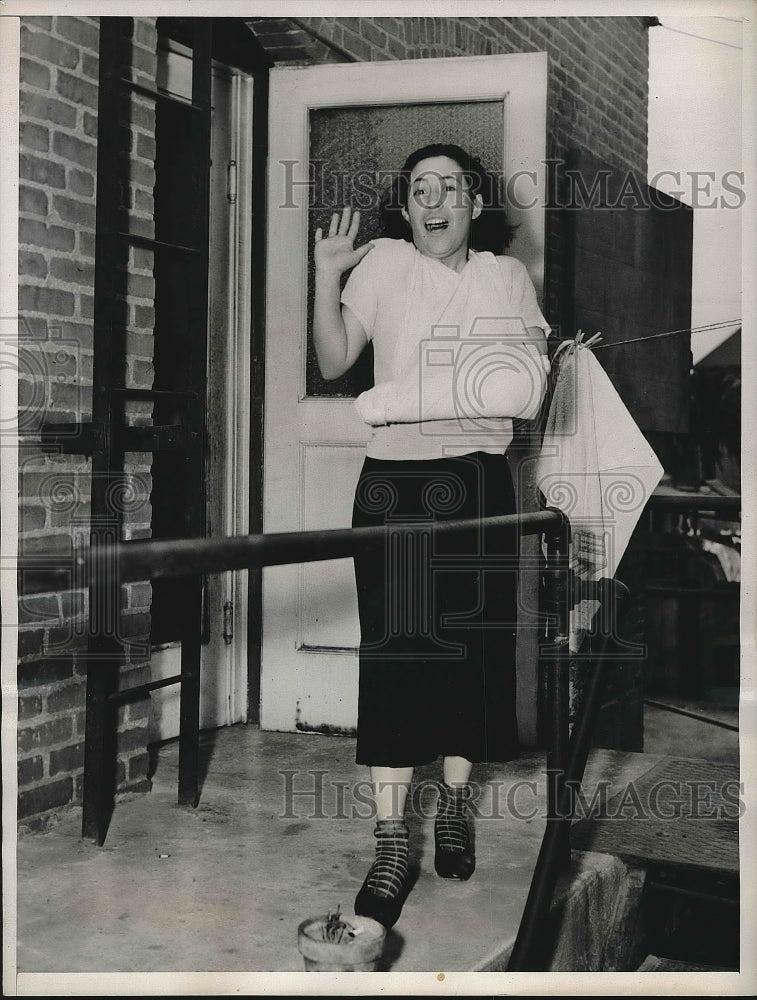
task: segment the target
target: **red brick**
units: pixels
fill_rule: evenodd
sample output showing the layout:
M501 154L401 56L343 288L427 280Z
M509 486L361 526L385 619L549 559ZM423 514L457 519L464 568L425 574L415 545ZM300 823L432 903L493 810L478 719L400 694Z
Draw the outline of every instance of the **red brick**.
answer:
M53 225L49 226L35 220L23 218L19 220L19 243L27 245L65 251L73 250L75 243L74 232L68 228Z
M18 669L17 684L19 691L26 691L43 686L61 682L73 676L73 662L61 660L37 660L20 665Z
M73 551L71 539L63 533L53 533L40 537L20 539L20 546L21 554L25 556L56 556L69 556L73 559Z
M57 16L55 26L56 34L76 44L89 49L94 52L98 52L99 42L99 29L79 17L63 16Z
M55 153L83 167L94 169L96 165L96 145L63 133L56 131L53 136L53 149Z
M82 53L82 70L84 75L93 80L97 81L99 78L99 59L95 56L93 56L86 52Z
M130 275L129 280L129 294L138 298L153 299L155 294L155 283L154 278L141 275Z
M129 270L144 270L152 273L154 265L154 251L144 248L134 247L132 248L131 260Z
M141 387L152 388L155 373L153 363L136 360L133 364L132 369L132 379L135 385Z
M22 24L21 33L21 53L35 56L43 62L68 69L74 69L79 65L80 53L76 47L52 37L43 30L31 30Z
M52 26L53 18L49 16L32 16L24 15L21 19L22 25L33 26L45 29L47 31L52 30Z
M93 377L93 357L90 355L83 355L80 360L80 370L79 374L80 382L87 381L91 384Z
M84 111L82 120L84 133L88 136L96 139L98 134L98 120L97 115Z
M154 307L148 306L136 305L134 309L134 317L135 325L141 328L149 329L153 329L155 325L155 312ZM150 344L142 345L149 348L147 356L152 356L154 345L154 339L149 337Z
M49 757L49 773L52 778L57 774L71 772L79 769L83 767L84 759L84 743L80 742L61 749L51 751Z
M386 33L369 18L359 18L359 30L368 43L382 50L386 49L387 45L387 38Z
M76 198L69 198L62 194L53 194L53 211L58 213L58 215L63 222L69 222L76 226L84 226L88 229L95 229L95 206L90 202L80 200Z
M44 762L42 756L34 756L34 757L23 759L18 761L17 770L17 776L18 786L21 787L42 779L44 772Z
M31 695L24 697L18 697L18 716L19 720L26 720L42 713L42 698L38 695Z
M124 614L121 616L120 635L125 638L131 638L149 635L151 623L151 617L149 613L138 612L131 614Z
M84 230L80 230L77 236L79 255L94 259L95 255L95 234Z
M72 721L70 717L66 716L26 728L20 728L18 732L18 744L19 752L24 753L36 748L49 746L62 743L71 737L72 731Z
M69 619L78 617L86 612L87 604L87 590L78 590L66 591L61 594L61 614L64 619ZM77 505L77 513L79 507L89 508L90 504L86 504Z
M74 683L58 687L47 696L47 713L54 715L70 710L84 707L86 691L86 683L81 680Z
M118 733L117 740L118 753L123 754L130 750L145 750L147 744L148 734L147 725L144 725L122 730Z
M72 800L73 786L73 781L70 776L62 780L45 784L36 788L21 792L18 798L18 818L21 819L69 804Z
M94 319L94 299L93 295L79 294L80 312L81 317L85 319Z
M136 151L138 156L151 161L155 160L156 150L155 140L153 136L138 132L137 136Z
M28 624L45 620L53 620L57 621L60 617L60 610L57 597L53 595L24 595L19 598L18 605L19 623Z
M37 628L33 629L24 628L20 627L18 631L18 655L20 658L39 654L42 649L45 636L44 629Z
M128 120L134 128L141 128L151 132L155 130L155 109L153 104L148 104L142 103L136 98L131 98L133 100L124 102L124 107L121 113L123 120Z
M126 690L150 681L152 678L150 662L135 662L122 669L121 676L121 689ZM122 722L126 719L126 714L121 715Z
M116 766L115 781L117 790L123 790L126 783L126 768L125 761L119 757L116 762Z
M59 71L57 75L56 86L57 94L77 104L96 109L98 100L98 87L94 84L84 80L79 77Z
M129 155L125 153L120 156L118 171L120 175L129 178L131 182L142 186L143 187L152 189L155 183L155 171L154 167L142 161L129 159Z
M134 38L140 44L150 48L156 48L158 36L157 27L153 19L140 18L134 18Z
M20 212L27 212L44 217L48 211L48 197L45 191L22 184L19 187L19 208Z
M19 512L20 530L23 532L38 530L45 527L46 517L46 513L45 508L41 505L33 505L25 504L20 507Z
M148 724L151 713L151 701L149 695L144 698L131 702L127 706L127 717L132 726L139 723Z
M148 775L150 764L150 754L146 752L138 753L129 758L128 767L128 778L130 782L146 778Z
M25 121L20 123L20 145L25 148L40 152L47 152L49 148L49 131L47 127L30 121Z
M88 197L93 197L95 189L95 174L90 171L86 171L71 167L68 171L68 188L72 193Z
M30 59L24 58L20 58L20 72L19 77L22 89L26 86L32 86L41 89L49 89L50 85L50 71L47 66Z
M76 348L84 350L92 350L93 346L93 331L90 325L63 322L61 325L61 334L63 339L67 341L73 341Z
M38 312L53 315L72 316L74 312L74 297L73 293L42 287L20 287L19 292L19 308L24 311Z
M46 260L41 254L20 250L19 253L19 274L44 279L47 275L48 269Z
M53 257L50 261L50 274L59 280L80 285L94 286L94 266L90 263L86 263L70 258Z
M29 118L71 128L75 126L77 115L77 111L75 107L53 98L27 91L21 91L19 108L21 119Z
M145 73L149 76L155 77L157 66L157 54L153 51L149 51L135 44L132 49L132 65L135 70Z
M81 407L82 390L79 385L62 382L53 382L50 388L50 401L52 409L58 409L67 410L72 409L77 410Z
M65 170L60 164L28 153L21 153L19 164L20 179L50 187L65 188Z
M154 237L154 221L150 212L150 218L141 217L133 213L129 213L127 229L131 234L149 238ZM122 269L131 274L131 270L125 265Z
M361 37L353 32L345 30L344 37L344 48L359 59L365 61L370 61L372 54L371 46ZM349 20L360 20L358 19L343 19L344 21Z
M87 525L91 516L91 503L82 502L77 504L73 511L60 511L54 510L50 512L49 519L49 523L51 527L71 527L72 529L77 525Z

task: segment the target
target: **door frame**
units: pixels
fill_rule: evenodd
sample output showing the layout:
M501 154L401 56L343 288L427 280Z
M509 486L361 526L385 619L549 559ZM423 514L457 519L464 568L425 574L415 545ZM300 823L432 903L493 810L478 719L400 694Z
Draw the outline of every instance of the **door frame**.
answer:
M547 53L534 53L389 61L296 68L282 67L272 70L268 182L268 229L269 233L267 299L271 306L267 319L269 376L285 370L295 356L306 357L307 303L309 160L309 111L319 108L456 101L501 101L504 109L503 164L506 181L521 177L520 204L510 204L510 221L519 226L518 257L526 266L539 294L543 288L545 251ZM308 407L309 446L321 443L328 409L337 405L344 411L339 447L364 444L366 429L355 413L351 399L306 396L305 364L300 365L297 391L287 381L286 390L267 393L264 460L266 472L265 531L299 530L303 526L300 493L303 478L300 436L279 433L278 446L271 431L299 421L287 410L293 405ZM298 684L293 657L305 650L298 630L303 610L290 608L284 595L289 581L294 588L303 567L280 567L267 570L264 615L269 638L280 650L286 670L264 664L286 683ZM274 711L264 705L263 722L269 728L291 729L291 718L299 719L299 697L296 714L284 697ZM350 651L319 647L323 669L336 677L336 664L326 663L326 656ZM270 693L264 676L263 697Z
M217 283L228 288L226 312L228 320L225 378L226 394L224 435L228 444L222 469L224 502L220 535L246 535L250 530L252 467L251 429L253 409L250 390L255 272L253 265L253 144L256 86L254 74L213 58L212 69L213 79L223 78L229 85L228 127L230 139L230 159L236 162L234 210L234 223L229 233L227 281ZM221 726L248 721L248 663L251 632L257 624L250 614L250 586L246 570L222 573L226 599L234 603L233 637L223 650L224 660L213 667L224 675L224 710L217 723ZM160 702L159 713L166 720L155 722L155 734L160 740L173 738L179 734L179 690L171 687L156 690L152 697ZM181 642L175 641L153 648L151 655L153 678L180 674ZM191 56L181 44L169 39L168 53L179 58L176 63L178 94L184 85L191 85ZM202 665L209 651L207 632L218 634L223 626L220 620L207 621L208 580L204 589ZM206 473L205 497L214 486ZM182 56L189 59L189 71L183 75ZM208 412L216 405L209 391L207 401ZM210 365L210 329L208 325L209 356ZM228 187L225 195L232 201Z

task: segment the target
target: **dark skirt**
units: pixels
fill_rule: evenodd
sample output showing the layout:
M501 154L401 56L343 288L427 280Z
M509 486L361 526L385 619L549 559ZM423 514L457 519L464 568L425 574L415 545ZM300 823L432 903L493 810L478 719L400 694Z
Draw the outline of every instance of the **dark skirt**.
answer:
M391 461L366 458L356 490L352 526L418 524L424 529L417 536L394 534L354 558L361 634L356 762L366 765L401 767L428 763L440 756L460 756L474 762L509 761L518 755L515 658L517 601L517 542L479 527L458 536L434 532L434 525L444 521L511 513L515 511L513 486L506 457L481 452L458 457L419 461Z

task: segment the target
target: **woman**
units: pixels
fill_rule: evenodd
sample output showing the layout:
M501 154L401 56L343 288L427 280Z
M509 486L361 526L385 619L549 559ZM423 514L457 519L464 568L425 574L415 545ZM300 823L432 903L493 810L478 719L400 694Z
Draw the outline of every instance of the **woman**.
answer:
M477 223L497 210L486 190L487 175L480 163L459 147L435 143L408 156L394 187L394 217L406 231L354 249L360 213L333 215L327 236L319 228L315 237L314 344L323 378L337 378L353 365L370 339L373 343L375 386L356 400L359 414L374 428L356 491L352 525L421 526L413 537L389 531L385 541L354 557L361 629L357 762L369 765L377 810L376 858L355 901L355 913L374 917L390 928L398 919L407 890L408 832L403 816L414 767L443 757L443 777L435 825L435 868L440 877L466 880L476 868L465 808L472 763L510 760L518 754L515 708L516 567L514 551L506 554L485 529L446 536L433 528L447 519L478 518L515 512L514 493L505 453L512 438L512 417L535 417L544 392L547 327L525 268L516 259L473 250ZM513 232L504 222L499 246L506 246ZM352 268L341 294L341 275Z

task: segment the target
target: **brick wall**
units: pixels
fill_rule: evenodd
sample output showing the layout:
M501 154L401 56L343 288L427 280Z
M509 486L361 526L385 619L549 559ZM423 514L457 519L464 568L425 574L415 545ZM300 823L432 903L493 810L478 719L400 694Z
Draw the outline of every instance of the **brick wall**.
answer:
M41 555L68 553L85 539L89 530L90 463L84 457L44 454L37 431L44 421L73 422L89 418L92 403L93 309L99 20L95 18L46 16L22 18L19 298L22 332L20 389L22 553ZM559 159L571 145L586 146L612 166L646 173L647 34L642 18L256 18L248 22L278 65L546 51L549 55L548 156ZM81 800L87 594L76 590L23 599L20 606L19 727L19 817L29 825L40 825L56 809ZM154 110L150 101L133 97L123 115L123 205L131 230L151 237L154 172ZM132 247L125 269L123 304L127 343L127 385L152 386L154 295L151 251ZM147 701L132 704L121 710L118 782L121 789L146 787ZM119 494L127 538L150 535L150 456L128 455L128 471ZM131 46L131 71L140 82L153 86L156 69L155 19L136 18ZM146 643L149 630L150 586L136 583L122 593L122 635ZM559 314L563 234L557 222L549 219L546 310L553 323ZM150 665L137 653L124 669L123 686L146 679ZM127 416L130 422L150 421L150 406L132 403Z
M39 556L71 553L72 548L89 542L91 463L86 456L45 452L40 445L39 427L46 422L72 424L92 418L93 332L99 23L98 18L47 16L21 19L20 114L19 295L21 371L19 393L21 554ZM83 755L87 594L82 588L19 599L19 820L30 826L43 825L55 809L80 801ZM122 203L131 229L152 236L152 190L154 182L154 107L148 99L134 97L123 113ZM127 335L127 385L152 386L153 285L151 252L132 248L124 269L122 304ZM147 679L150 587L136 583L122 589L120 633L129 643L121 672L122 687ZM147 787L147 699L120 709L117 780L120 791ZM149 535L150 456L130 455L112 503L123 516L126 538ZM128 43L135 80L154 87L156 67L155 19L136 20L133 40ZM149 420L149 409L136 403L127 416L130 422Z
M259 18L248 21L260 41L279 65L355 60L361 61L485 55L545 51L549 57L547 155L550 160L560 160L572 146L584 147L610 166L635 171L643 180L646 176L647 144L648 54L647 28L642 17L583 17L533 18L389 18ZM564 268L564 235L558 213L547 214L547 243L549 250L546 263L545 308L552 326L560 326Z
M320 36L313 40L301 26L285 19L260 18L249 21L259 39L278 64L340 60L339 50L359 60L405 59L547 51L550 65L548 105L549 156L558 155L573 142L587 147L613 165L624 166L646 175L648 38L642 17L460 18L309 18L303 18L300 23ZM322 39L338 47L325 55Z

